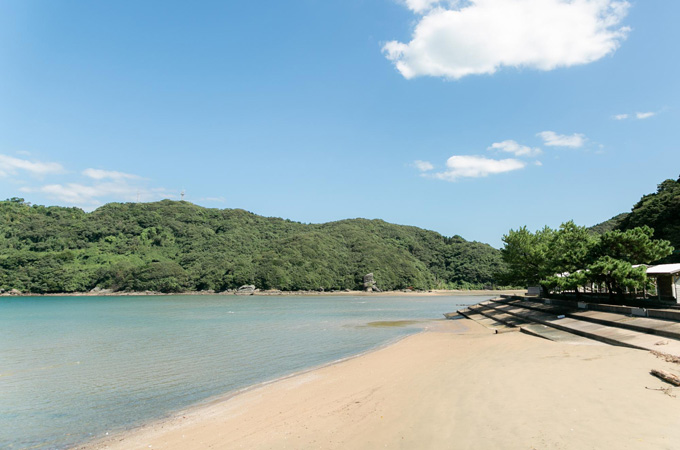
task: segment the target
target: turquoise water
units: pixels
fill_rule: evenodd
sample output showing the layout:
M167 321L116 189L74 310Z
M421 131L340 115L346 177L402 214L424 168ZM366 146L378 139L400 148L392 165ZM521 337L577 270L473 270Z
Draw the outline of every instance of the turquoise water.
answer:
M367 326L369 322L411 319L436 319L460 306L478 302L489 297L350 297L166 296L146 297L36 297L0 298L0 448L60 449L152 420L211 397L365 351L405 335L419 331L418 324L404 327Z

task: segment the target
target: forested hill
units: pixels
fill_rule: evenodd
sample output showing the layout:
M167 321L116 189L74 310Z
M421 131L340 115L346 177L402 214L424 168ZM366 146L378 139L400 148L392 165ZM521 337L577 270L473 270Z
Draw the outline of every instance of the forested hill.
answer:
M492 282L502 263L499 251L486 244L469 242L458 236L447 238L435 232L412 227L390 224L380 220L353 219L323 224L303 224L277 218L262 217L239 209L208 209L190 203L166 200L154 203L110 203L88 214L77 208L31 205L18 198L0 202L0 289L39 293L84 292L97 287L117 291L138 291L149 290L167 292L234 289L246 284L253 284L262 289L301 290L360 288L364 274L373 272L379 288L386 290L405 288L474 287Z
M659 184L656 193L645 195L635 204L631 212L621 222L618 228L624 230L646 225L654 229L654 238L668 240L676 250L673 254L667 258L665 262L680 262L680 178L676 180L668 179Z
M595 232L613 229L618 229L623 231L646 225L654 230L654 238L668 240L676 251L661 262L680 262L680 178L676 180L668 179L659 184L656 192L643 196L633 207L630 213L621 214L603 223L590 228Z
M606 232L611 231L618 228L623 220L627 217L629 213L621 213L606 221L593 226L587 229L592 233L598 235L602 234Z

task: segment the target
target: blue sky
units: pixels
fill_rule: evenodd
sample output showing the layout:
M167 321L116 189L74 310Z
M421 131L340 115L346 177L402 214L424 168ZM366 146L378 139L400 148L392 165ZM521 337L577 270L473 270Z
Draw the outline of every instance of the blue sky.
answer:
M680 86L678 50L680 3L663 0L485 0L463 1L407 0L305 0L242 2L113 1L108 2L4 0L0 4L0 198L20 197L37 204L79 206L89 211L109 201L178 199L184 189L187 201L213 208L242 208L258 214L314 223L357 217L378 218L395 223L413 225L498 246L509 228L555 226L570 219L589 226L625 211L662 181L680 175L678 143Z

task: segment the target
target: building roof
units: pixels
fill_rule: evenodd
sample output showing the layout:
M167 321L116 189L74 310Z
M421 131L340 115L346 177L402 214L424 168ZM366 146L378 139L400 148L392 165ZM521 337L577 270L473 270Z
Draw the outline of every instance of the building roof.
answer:
M660 275L667 275L671 274L680 273L680 262L675 264L667 264L652 266L647 269L647 275L653 275L655 274Z

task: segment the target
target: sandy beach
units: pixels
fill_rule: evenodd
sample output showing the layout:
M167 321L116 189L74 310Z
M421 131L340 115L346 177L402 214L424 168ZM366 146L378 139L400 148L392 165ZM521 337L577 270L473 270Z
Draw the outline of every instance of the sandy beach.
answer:
M410 449L667 449L680 448L680 399L674 397L680 390L659 390L670 386L648 374L654 368L679 373L680 367L642 351L599 344L585 345L557 343L514 332L495 334L470 320L432 321L427 330L370 353L200 405L159 422L79 448L86 449L311 449L364 449L387 448Z

